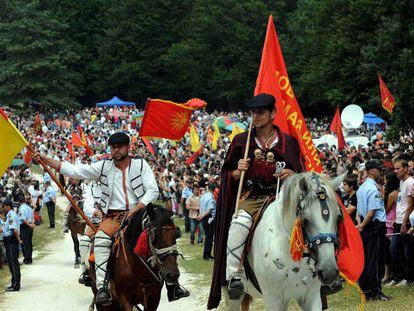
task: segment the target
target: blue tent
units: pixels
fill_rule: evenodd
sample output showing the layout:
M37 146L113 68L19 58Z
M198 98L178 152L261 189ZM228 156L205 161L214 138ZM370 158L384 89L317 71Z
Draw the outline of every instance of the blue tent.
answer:
M135 104L136 103L132 102L123 101L116 96L111 99L111 100L104 102L97 103L96 106L99 107L117 106L134 106Z
M372 113L368 113L364 115L363 122L365 123L372 124L376 124L385 123L386 121L380 118L376 115Z

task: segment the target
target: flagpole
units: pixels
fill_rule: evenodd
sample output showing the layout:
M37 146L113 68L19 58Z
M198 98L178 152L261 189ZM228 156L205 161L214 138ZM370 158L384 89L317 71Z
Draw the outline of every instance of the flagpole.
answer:
M39 160L38 161L45 170L50 176L57 185L62 192L67 198L71 204L79 214L85 221L88 226L96 233L98 231L89 219L79 207L76 203L72 197L65 189L59 181L57 177L53 174L47 165L39 158ZM35 151L32 145L30 143L25 147L33 154L35 154Z
M237 218L238 214L239 207L240 203L240 199L246 171L241 171L240 179L239 180L239 185L236 200L236 204L235 209L234 218ZM253 116L251 116L251 121L249 126L247 138L245 151L243 160L247 160L249 152L250 143L250 139L252 130L253 120Z

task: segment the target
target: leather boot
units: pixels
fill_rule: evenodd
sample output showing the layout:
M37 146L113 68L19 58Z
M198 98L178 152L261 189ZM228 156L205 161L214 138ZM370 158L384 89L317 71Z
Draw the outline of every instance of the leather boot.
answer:
M167 289L167 291L168 301L171 302L182 298L187 297L190 295L190 292L183 287L182 287L178 282L170 285L166 285Z
M98 291L95 298L95 302L97 305L104 306L111 304L112 298L110 292L107 287L103 287L98 290Z

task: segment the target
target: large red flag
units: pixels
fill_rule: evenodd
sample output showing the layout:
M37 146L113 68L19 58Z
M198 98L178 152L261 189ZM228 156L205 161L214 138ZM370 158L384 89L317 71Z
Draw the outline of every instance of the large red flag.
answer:
M339 111L339 107L337 107L333 120L330 126L330 130L335 133L338 139L338 150L342 150L346 145L346 141L345 140L342 129L342 124L340 115Z
M380 87L381 97L382 107L387 111L390 113L392 113L395 105L395 100L394 98L383 81L379 74L378 75Z
M277 99L276 106L277 111L274 123L279 126L282 131L295 137L299 144L302 155L306 162L307 171L315 171L320 173L322 170L322 165L318 155L319 154L313 143L311 134L308 130L303 116L295 96L290 82L277 36L272 16L269 17L266 36L262 56L261 63L254 94L266 93L271 94Z
M139 137L155 137L176 140L180 140L186 133L189 123L191 115L193 109L189 107L169 101L154 99L148 99L146 105L141 127L139 133Z
M307 128L305 121L295 96L290 82L277 36L272 16L269 16L266 37L263 50L260 68L256 84L255 94L266 93L272 94L277 99L276 108L278 111L275 118L274 123L280 127L282 131L291 135L296 138L299 144L301 152L306 161L306 166L308 171L315 171L321 173L322 167L318 152L313 143L311 134ZM361 239L359 234L352 222L345 221L340 227L340 235L346 238L346 247L342 246L339 253L341 259L338 263L340 271L350 280L354 281L359 278L364 265L363 250ZM362 253L362 257L355 258L355 256L361 256Z

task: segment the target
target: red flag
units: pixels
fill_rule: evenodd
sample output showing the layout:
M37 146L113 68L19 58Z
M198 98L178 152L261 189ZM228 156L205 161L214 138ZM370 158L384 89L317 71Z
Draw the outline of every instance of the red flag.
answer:
M175 140L179 140L183 137L187 130L189 123L192 111L189 107L168 101L156 99L148 99L146 105L141 127L139 133L140 137L157 137Z
M76 158L72 143L71 144L70 140L66 139L67 147L67 149L71 157L73 163L74 163Z
M25 154L24 159L24 163L25 161L26 165L29 165L32 160L33 156L33 153L28 150L27 148Z
M387 111L390 113L392 113L395 105L395 100L394 98L383 81L379 74L378 75L380 87L381 97L382 107Z
M72 142L73 146L82 146L80 147L84 146L82 141L81 139L76 133L72 132L71 134L72 138Z
M144 143L148 149L149 152L153 155L155 155L155 151L150 141L151 140L145 139L147 138L142 138L142 139Z
M78 134L81 140L84 145L87 145L88 141L87 143L86 137L80 125L77 126Z
M338 150L342 150L346 145L346 144L342 129L342 124L340 115L339 111L339 107L337 107L333 120L330 126L330 130L335 133L338 139Z
M37 113L35 119L33 126L34 133L37 135L42 135L42 130L41 121L39 113Z
M268 22L266 37L263 50L260 68L257 80L254 94L266 93L271 94L277 99L276 108L278 112L275 118L274 123L280 127L282 131L295 137L298 141L301 153L306 162L306 167L308 171L322 172L322 165L318 156L318 152L313 143L311 134L307 128L306 123L294 94L288 75L274 25L272 16L270 14Z
M338 204L340 205L344 217L343 222L339 225L340 241L340 248L339 253L337 258L339 270L352 282L356 282L359 278L364 268L364 250L362 240L360 234L354 224L347 212L342 202L338 196L337 198Z
M192 156L185 161L185 164L188 165L189 165L195 162L195 161L200 155L204 148L204 146L201 146Z

